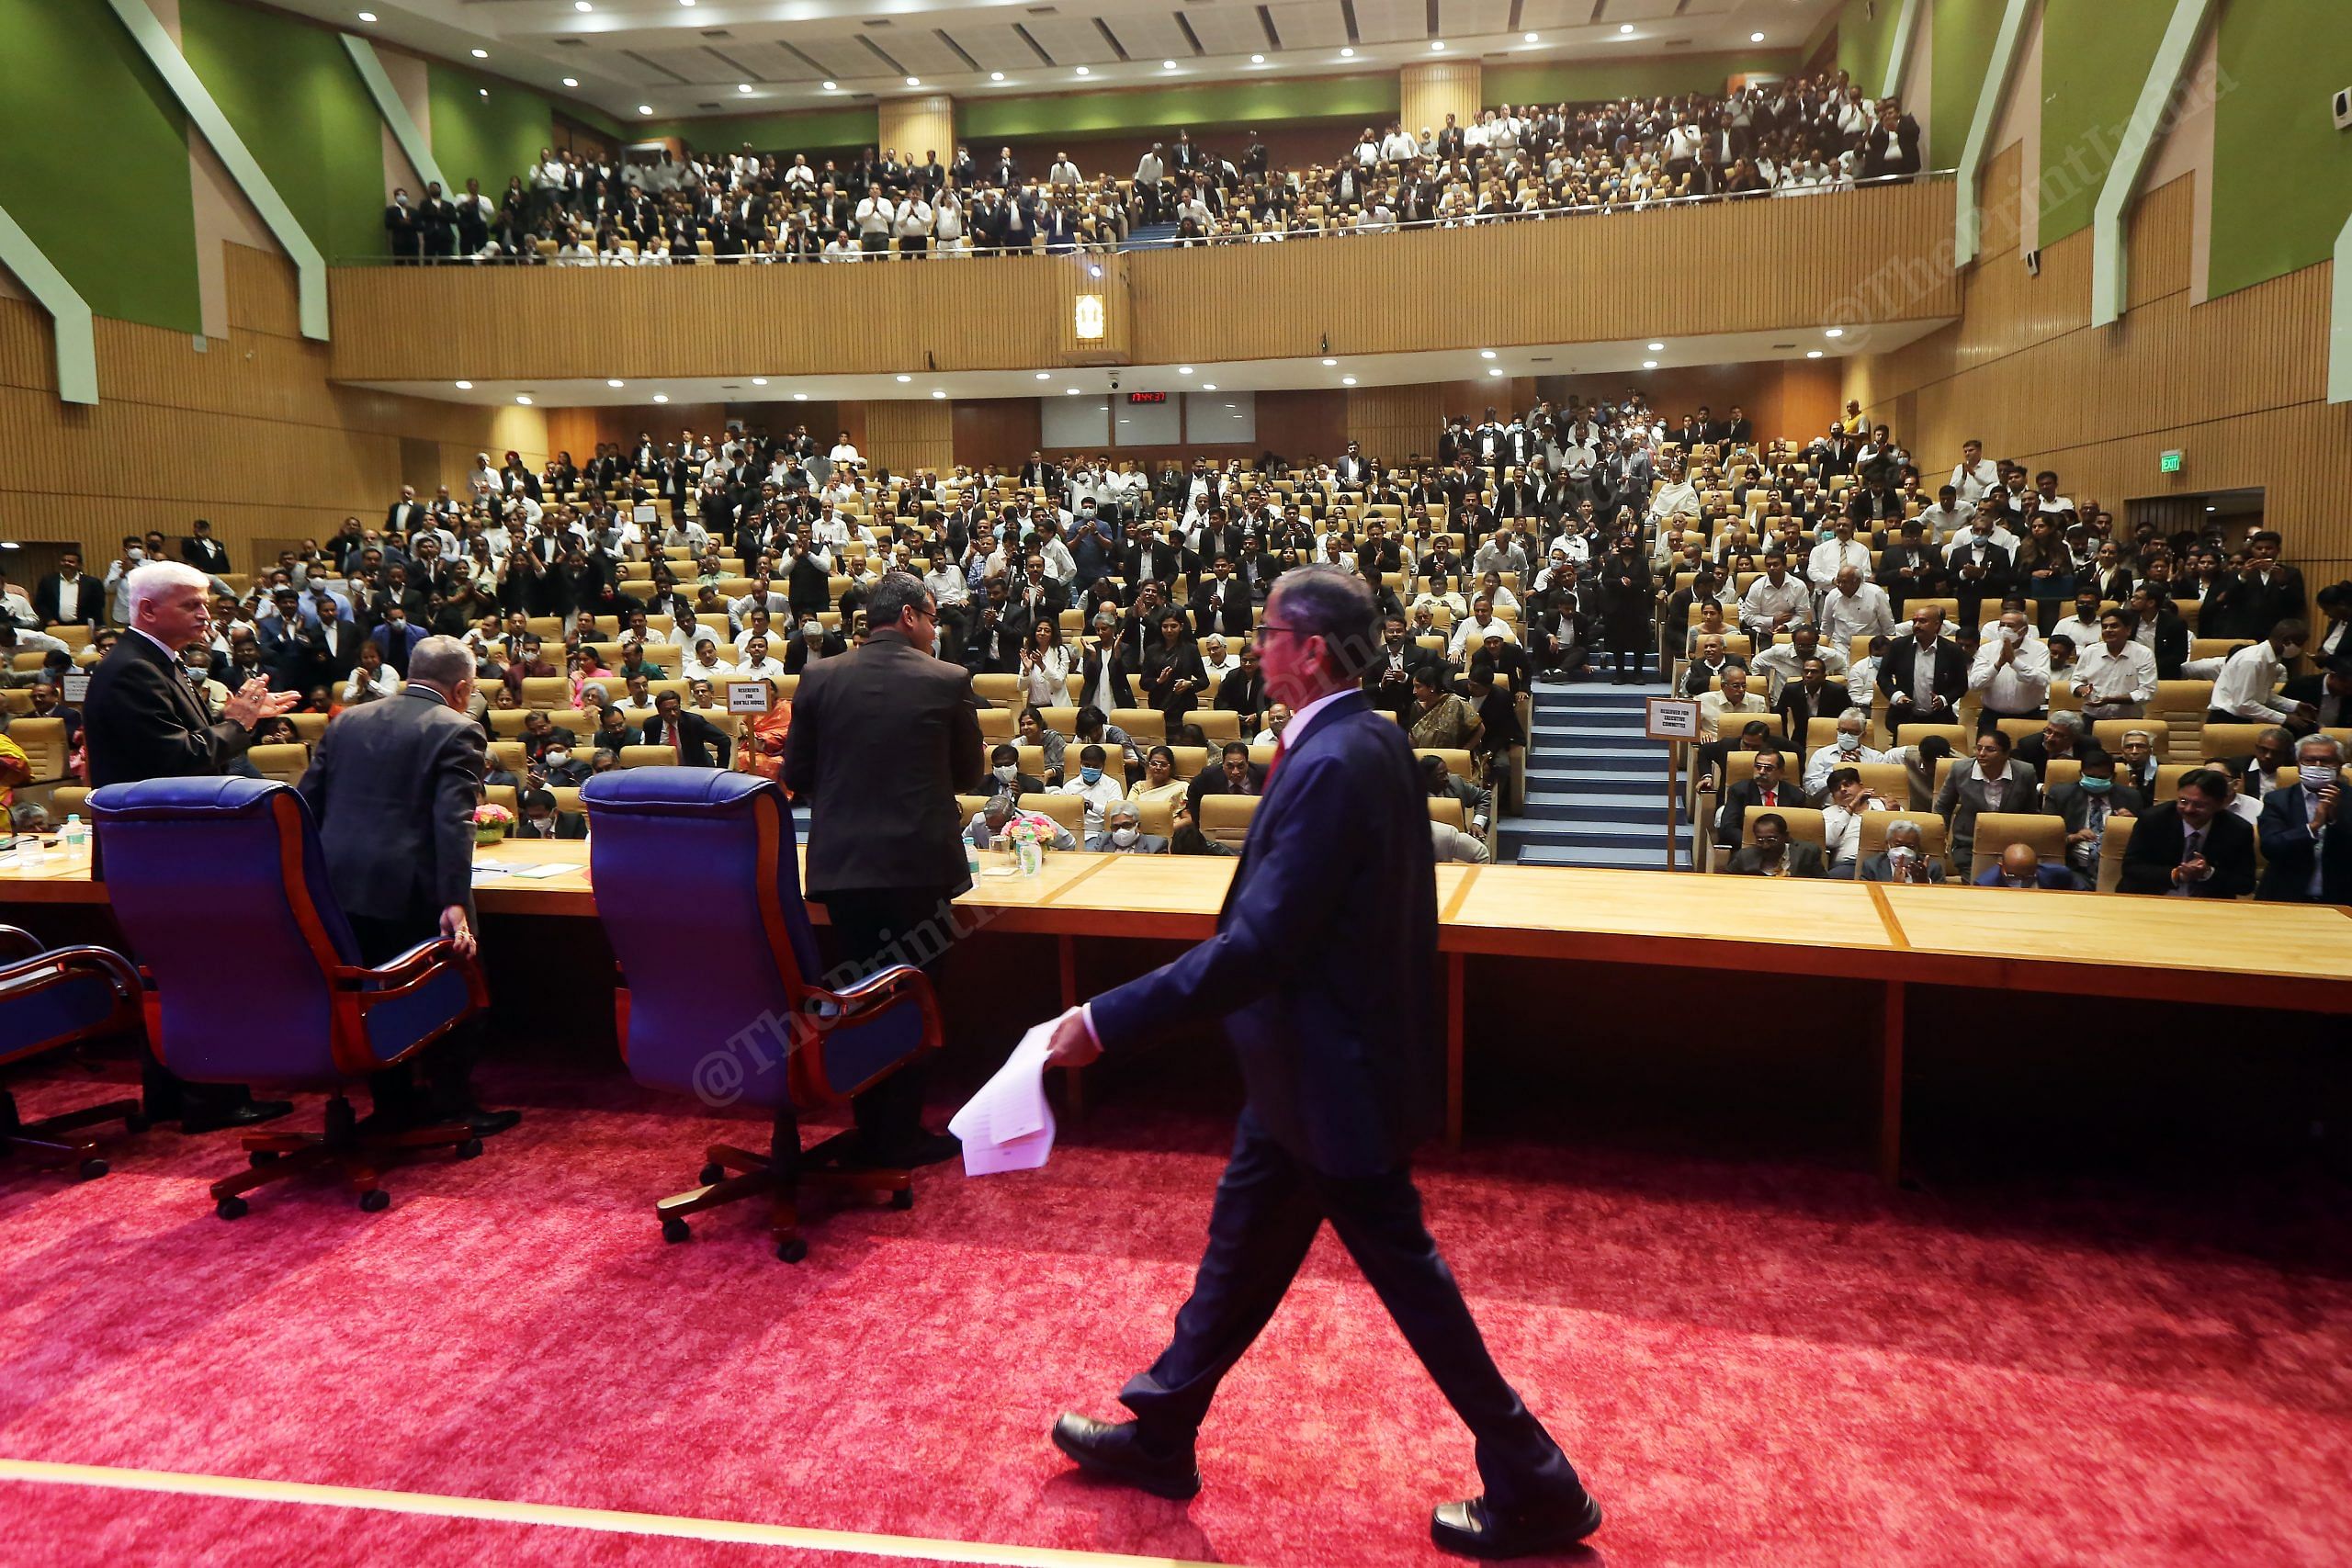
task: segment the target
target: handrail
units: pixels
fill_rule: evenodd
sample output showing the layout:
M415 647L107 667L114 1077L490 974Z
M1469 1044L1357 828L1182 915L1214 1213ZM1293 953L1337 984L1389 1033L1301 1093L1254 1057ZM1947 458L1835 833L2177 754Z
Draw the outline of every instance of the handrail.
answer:
M1353 239L1385 233L1476 227L1560 218L1594 217L1751 201L1759 198L1835 197L1873 188L1956 178L1957 167L1927 170L1911 176L1883 176L1842 186L1831 186L1694 196L1644 197L1619 203L1574 205L1423 220L1371 229L1300 227L1261 231L1220 231L1183 240L1171 235L1160 243L1135 247L1140 251L1329 239ZM1097 241L1057 250L984 251L974 247L956 252L932 251L910 255L893 249L840 256L784 256L754 251L730 255L680 254L620 256L601 253L583 258L507 255L488 258L458 256L396 258L385 254L337 256L335 266L401 266L461 267L537 265L558 266L747 265L835 265L922 260L1038 257L1057 259L1075 254L1099 255L1128 253L1125 241L1107 244Z

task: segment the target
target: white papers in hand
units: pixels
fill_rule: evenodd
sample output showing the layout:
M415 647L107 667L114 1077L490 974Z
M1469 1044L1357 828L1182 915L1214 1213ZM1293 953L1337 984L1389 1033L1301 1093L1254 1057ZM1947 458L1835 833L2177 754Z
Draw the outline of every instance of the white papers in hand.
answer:
M949 1130L960 1140L967 1176L976 1176L1041 1168L1050 1156L1057 1126L1045 1095L1044 1079L1048 1044L1058 1019L1034 1027L1023 1038L1004 1066L949 1122Z

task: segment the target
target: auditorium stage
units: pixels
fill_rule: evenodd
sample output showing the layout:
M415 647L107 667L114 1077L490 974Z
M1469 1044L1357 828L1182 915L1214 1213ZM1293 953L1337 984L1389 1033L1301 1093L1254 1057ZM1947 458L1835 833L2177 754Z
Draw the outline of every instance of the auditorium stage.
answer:
M2033 998L2056 1020L2075 1010L2098 1033L2195 1051L2295 1026L2297 1015L2352 1013L2352 908L2307 906L1541 867L1444 864L1435 867L1446 998L1445 1131L1450 1146L1462 1145L1473 1043L1544 1028L1548 976L1580 976L1564 1032L1638 1037L1663 1018L1690 1017L1690 1032L1746 1030L1742 1001L1774 1018L1813 1017L1810 1038L1849 1087L1870 1095L1873 1167L1890 1183L1901 1173L1906 1043L2005 1016ZM1020 1027L1209 934L1238 862L1227 858L1080 854L1049 854L1036 877L985 875L958 902L942 986L959 1032L1011 1040ZM484 959L502 1006L525 991L589 1035L609 1038L612 963L597 927L586 842L529 840L483 847L476 861ZM0 865L0 918L52 940L109 941L102 886L90 881L86 858L54 853L37 863ZM2314 1052L2279 1066L2280 1091L2316 1101L2341 1092L2338 1053ZM1023 969L1050 971L1052 987L1005 987L995 951L1024 942ZM1072 1074L1072 1108L1083 1111L1081 1086Z

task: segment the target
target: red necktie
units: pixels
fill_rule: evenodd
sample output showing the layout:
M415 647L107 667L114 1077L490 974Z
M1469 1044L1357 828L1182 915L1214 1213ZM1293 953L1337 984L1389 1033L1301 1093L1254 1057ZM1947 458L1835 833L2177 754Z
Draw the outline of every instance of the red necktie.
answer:
M1761 795L1761 805L1768 807L1773 807L1777 805L1777 793L1776 786L1768 785L1764 789Z

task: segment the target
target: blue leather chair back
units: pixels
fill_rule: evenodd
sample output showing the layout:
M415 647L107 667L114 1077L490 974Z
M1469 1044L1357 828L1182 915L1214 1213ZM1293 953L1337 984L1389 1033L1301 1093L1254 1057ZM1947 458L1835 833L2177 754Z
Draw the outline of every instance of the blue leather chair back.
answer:
M156 996L154 1049L171 1071L195 1081L325 1083L339 1081L333 1045L336 1023L332 971L359 964L351 933L328 888L322 852L306 804L283 784L236 777L187 777L107 786L89 796L108 897L135 960L148 972ZM413 1036L379 1053L393 1057Z
M628 998L621 1045L631 1073L647 1085L715 1100L773 1107L792 1100L786 1066L795 1024L819 979L819 953L798 883L792 819L781 788L756 775L705 769L647 767L599 774L582 792L594 816L590 845L597 909L623 973ZM827 1034L827 1091L837 1092L914 1050L921 1028L910 1009Z

